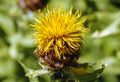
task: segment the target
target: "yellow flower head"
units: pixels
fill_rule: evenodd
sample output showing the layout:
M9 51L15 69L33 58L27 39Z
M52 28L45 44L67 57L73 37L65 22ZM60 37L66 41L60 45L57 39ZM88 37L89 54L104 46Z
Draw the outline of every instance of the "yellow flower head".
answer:
M74 8L70 8L70 10L68 11L63 10L60 6L58 9L59 10L51 9L50 11L48 8L46 14L42 13L43 12L39 12L40 17L39 17L35 19L34 30L36 31L34 35L35 40L37 47L40 52L43 52L47 54L48 53L53 53L56 58L61 59L61 57L64 57L64 55L73 55L73 53L74 53L78 50L80 50L80 44L82 40L82 38L84 34L85 31L86 33L86 28L84 27L84 23L86 19L84 18L80 19L81 14L78 10L76 13L72 14L72 9Z

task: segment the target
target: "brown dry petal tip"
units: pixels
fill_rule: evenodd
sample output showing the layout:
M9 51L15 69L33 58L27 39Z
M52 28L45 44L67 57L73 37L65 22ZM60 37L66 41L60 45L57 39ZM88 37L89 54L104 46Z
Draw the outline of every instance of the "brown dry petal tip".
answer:
M49 71L50 70L54 70L63 68L67 67L71 67L75 66L80 54L79 55L79 51L76 51L76 53L72 55L65 55L60 59L57 58L53 55L55 54L50 53L46 53L46 54L42 52L40 52L37 48L34 53L36 54L39 59L39 62L44 65L48 66Z

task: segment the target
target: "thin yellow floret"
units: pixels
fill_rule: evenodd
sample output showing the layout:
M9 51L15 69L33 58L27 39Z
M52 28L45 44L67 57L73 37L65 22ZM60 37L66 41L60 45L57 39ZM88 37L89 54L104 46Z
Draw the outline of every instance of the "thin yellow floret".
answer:
M47 14L43 14L42 12L39 13L40 17L39 18L35 18L34 30L36 31L34 35L35 40L36 38L35 42L39 50L43 52L48 53L50 52L55 55L55 57L59 59L66 54L72 55L73 53L79 49L80 49L80 43L82 40L82 36L83 38L84 33L86 30L84 26L84 23L86 19L85 18L81 20L80 19L81 13L79 11L74 14L72 14L72 7L68 12L64 10L61 9L63 8L59 8L58 10L53 9L51 10L48 9L46 13Z

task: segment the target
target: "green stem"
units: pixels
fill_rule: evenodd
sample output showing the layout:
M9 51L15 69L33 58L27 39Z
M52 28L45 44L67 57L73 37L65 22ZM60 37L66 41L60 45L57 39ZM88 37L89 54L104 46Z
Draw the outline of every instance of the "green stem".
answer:
M55 71L51 78L51 82L76 82L75 77L72 76L75 76L70 74L73 74L69 71L71 70L67 71L63 70L65 69L60 69L56 71Z

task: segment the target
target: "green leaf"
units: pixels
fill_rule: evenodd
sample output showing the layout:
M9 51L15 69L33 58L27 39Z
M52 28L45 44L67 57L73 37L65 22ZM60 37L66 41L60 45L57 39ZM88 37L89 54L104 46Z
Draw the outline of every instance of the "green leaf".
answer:
M48 70L43 69L39 70L32 70L27 73L26 76L30 78L34 78L38 76L43 76L41 75L47 74L51 71Z
M15 64L16 63L8 58L1 58L0 61L0 78L10 77L14 75L15 71L15 66L16 68Z
M15 34L15 26L12 18L11 17L0 13L0 28L4 29L3 30L7 35L8 36Z
M102 65L102 67L98 69L97 70L94 66L96 65L92 64L94 65L90 65L86 63L84 64L80 64L79 67L80 65L79 69L78 67L75 69L77 73L78 74L74 73L74 70L73 72L78 80L81 82L87 82L95 80L99 77L100 77L100 76L103 71L105 67L105 65ZM78 69L78 73L77 71Z
M93 0L95 3L98 9L101 10L112 11L119 10L111 4L109 0Z
M0 40L0 58L3 58L8 57L8 48L5 42L1 37Z
M95 80L99 77L100 77L100 76L103 71L105 67L103 64L101 68L98 68L97 64L92 64L92 65L88 63L83 63L85 64L78 64L74 67L70 68L64 68L53 71L52 79L51 77L52 82L70 82L68 81L72 82L70 81L77 82L87 82Z
M92 35L92 37L96 38L105 37L110 35L115 34L120 32L118 28L118 26L120 22L120 18L118 17L119 18L114 21L112 22L114 23L112 23L107 27L100 32L99 31L95 31Z
M42 76L42 75L50 73L50 71L45 69L38 70L34 70L27 67L21 62L19 60L19 62L23 68L26 73L25 77L26 76L30 78L30 79L33 78L37 77L38 76Z

